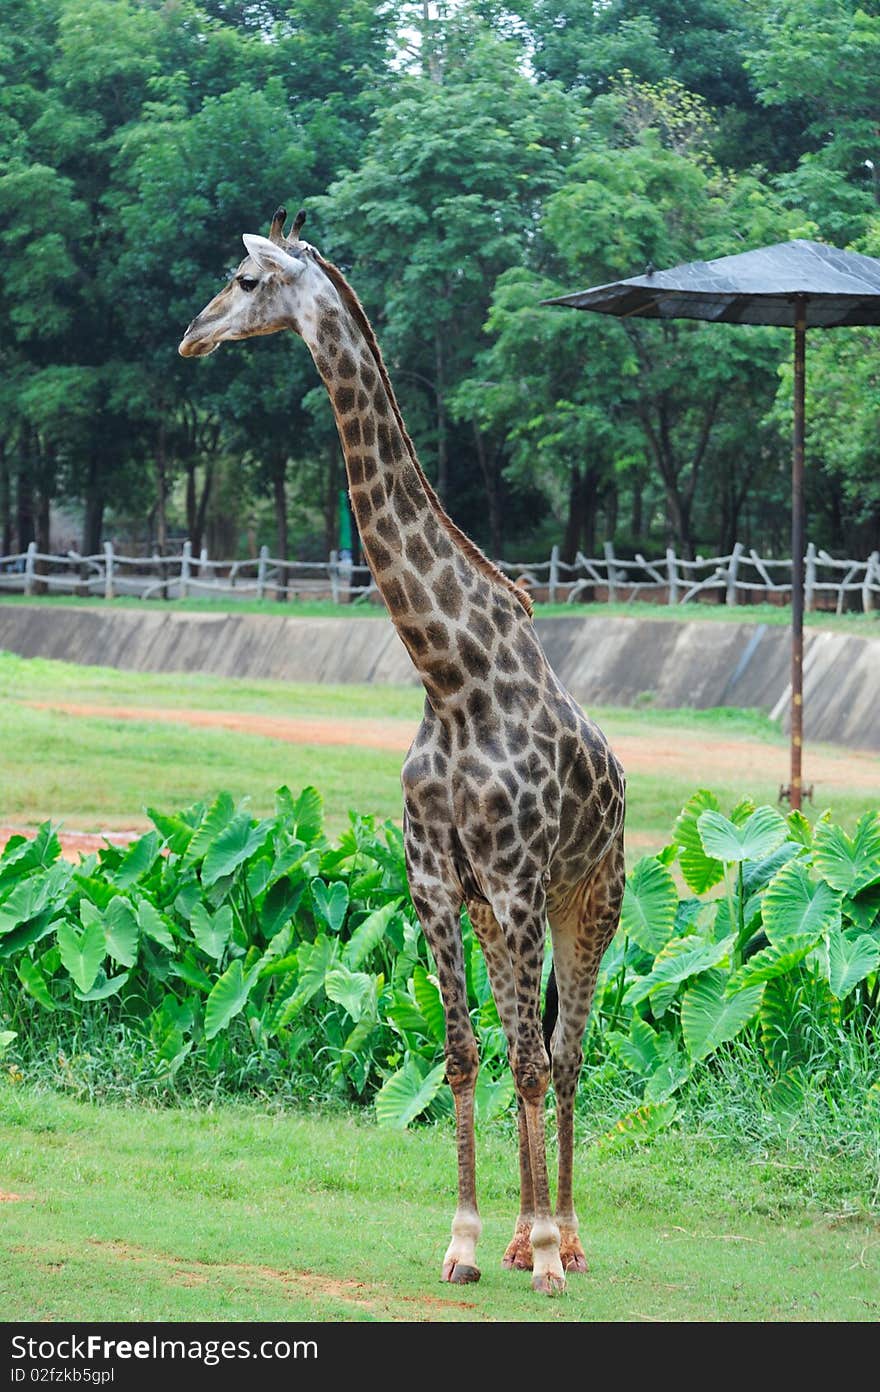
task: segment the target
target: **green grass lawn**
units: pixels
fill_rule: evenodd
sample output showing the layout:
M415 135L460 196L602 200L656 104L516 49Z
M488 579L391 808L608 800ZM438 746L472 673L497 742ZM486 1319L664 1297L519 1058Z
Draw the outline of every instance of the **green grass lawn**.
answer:
M199 1110L96 1107L8 1082L0 1085L0 1191L18 1197L0 1205L4 1256L0 1269L0 1305L5 1320L631 1321L647 1320L876 1321L880 1312L880 1244L876 1221L846 1203L844 1165L829 1153L807 1168L794 1157L744 1154L703 1134L666 1133L647 1147L617 1153L581 1143L577 1155L576 1199L590 1272L570 1280L566 1297L554 1301L532 1295L527 1274L502 1272L499 1263L517 1208L514 1126L501 1122L478 1133L478 1174L484 1230L480 1250L483 1278L479 1285L452 1289L437 1280L454 1204L454 1135L448 1124L399 1134L348 1115L274 1115L245 1104Z
M277 786L317 786L324 797L329 831L334 835L346 824L349 809L400 819L400 753L365 748L288 743L262 735L168 723L125 720L101 713L100 707L131 706L346 720L355 736L359 719L399 720L404 734L419 721L424 697L420 687L331 686L218 678L204 675L136 673L0 654L0 820L31 825L50 817L82 829L141 826L148 805L168 811L229 789L236 798L249 797L255 813L269 809ZM748 794L757 802L775 802L787 758L787 738L761 713L729 710L679 711L614 708L591 710L613 742L633 737L650 740L658 751L697 734L693 764L670 774L660 758L655 769L628 769L628 833L632 857L662 846L683 803L698 786L711 786L729 806ZM827 806L848 826L879 798L880 756L860 755L857 780L822 785L813 813ZM718 743L767 746L768 757L749 769L714 762ZM95 706L95 713L87 718L28 706L24 702L54 701Z
M207 612L258 613L279 616L350 618L355 617L370 618L385 617L385 609L380 603L362 602L338 605L329 600L296 600L280 603L273 598L263 600L201 597L163 601L124 596L109 602L97 596L81 597L70 595L25 596L0 591L0 604L38 604L44 606L76 606L124 608L163 607L179 612ZM791 612L788 606L765 603L730 606L714 603L667 604L633 601L629 602L594 604L539 603L535 607L535 617L629 617L664 621L685 622L697 619L713 622L758 623L787 626L791 623ZM806 626L880 637L880 612L879 608L874 614L852 611L840 615L827 611L809 612L803 617Z

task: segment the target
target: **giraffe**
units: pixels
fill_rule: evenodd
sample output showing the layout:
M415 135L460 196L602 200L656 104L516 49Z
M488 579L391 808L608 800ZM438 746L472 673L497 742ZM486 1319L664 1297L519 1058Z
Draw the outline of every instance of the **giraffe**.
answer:
M467 1004L461 921L464 905L482 948L507 1043L517 1096L521 1205L502 1265L531 1271L534 1290L551 1295L564 1291L567 1273L587 1270L573 1200L573 1111L585 1031L600 961L617 927L624 886L624 775L602 732L582 711L549 666L535 631L529 597L482 554L447 515L423 472L400 412L381 353L363 307L341 272L299 236L305 215L300 212L285 237L286 210L278 208L266 237L244 234L247 255L221 292L192 320L178 348L182 357L204 357L225 341L291 329L304 339L330 396L345 455L352 507L375 583L426 690L424 716L402 767L405 854L411 895L435 962L444 1006L446 1075L455 1100L459 1196L440 1276L453 1284L479 1281L476 1248L481 1229L475 1179L474 1096L479 1056ZM555 1210L551 1205L543 1119L551 1071L557 1107L558 1177ZM541 1022L541 980L548 920L554 955L545 1020Z

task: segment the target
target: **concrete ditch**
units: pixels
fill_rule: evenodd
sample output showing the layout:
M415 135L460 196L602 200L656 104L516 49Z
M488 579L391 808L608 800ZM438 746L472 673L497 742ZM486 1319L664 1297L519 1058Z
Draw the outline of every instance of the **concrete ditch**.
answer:
M136 671L203 672L230 677L333 683L418 684L418 679L392 624L384 615L323 619L271 614L182 612L160 608L108 609L0 604L0 648L27 657L42 657ZM693 707L733 706L763 710L786 723L791 639L787 627L729 622L652 620L596 615L538 619L536 627L550 661L572 693L586 705ZM804 699L806 738L880 750L880 637L866 637L811 629L805 634Z

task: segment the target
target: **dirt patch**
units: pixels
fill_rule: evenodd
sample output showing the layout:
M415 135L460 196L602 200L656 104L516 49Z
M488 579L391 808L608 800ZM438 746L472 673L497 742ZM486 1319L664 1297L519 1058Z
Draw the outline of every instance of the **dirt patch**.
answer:
M240 714L209 710L184 710L162 707L96 706L75 703L26 701L21 703L35 709L45 709L85 718L179 724L193 727L226 729L240 733L256 734L288 743L355 746L405 753L415 733L416 723L407 721L360 718L344 721L321 717L279 717L256 714Z
M285 1288L295 1293L329 1298L359 1309L379 1313L385 1310L389 1302L412 1304L431 1310L477 1309L475 1303L429 1296L403 1296L361 1281L332 1278L313 1271L283 1270L251 1263L227 1262L210 1263L163 1253L155 1253L126 1242L89 1239L89 1244L102 1250L120 1261L140 1265L149 1265L166 1270L174 1282L190 1286L201 1285L231 1276L240 1285L243 1281L251 1286Z
M376 718L284 717L210 710L183 710L165 707L113 706L41 701L21 703L85 719L109 719L230 730L294 744L328 745L377 749L402 756L408 750L418 724L413 720ZM757 785L787 784L789 777L789 747L747 739L720 738L710 731L692 731L672 728L641 734L630 732L611 736L612 743L628 774L686 778L695 788L727 781ZM880 787L880 754L809 745L805 758L807 782L815 785L815 805L821 806L834 790ZM73 860L101 849L108 843L123 846L143 833L145 823L139 827L96 832L74 830L58 832L64 856ZM627 839L631 851L649 851L654 843L650 833L631 833ZM34 835L34 829L0 824L0 848L12 834Z
M143 829L133 829L118 831L85 832L61 830L57 832L63 858L75 861L84 856L103 849L108 843L125 848L131 841L143 834ZM34 828L9 825L0 825L0 851L12 836L19 834L31 839L36 833Z
M23 1201L23 1196L10 1192L0 1190L0 1203Z
M407 751L418 726L414 721L395 719L361 719L340 720L328 717L283 717L205 710L182 710L159 707L101 706L59 702L25 702L29 706L57 711L78 717L182 724L188 726L226 729L291 743L365 747L403 754ZM612 737L612 746L629 774L667 774L689 778L695 786L710 785L719 779L789 782L789 756L788 745L776 745L748 739L721 739L709 731L690 732L671 727L668 732L654 731L644 735L628 733ZM880 783L880 755L815 747L808 748L805 760L807 781L816 784L817 794L829 786L870 787Z

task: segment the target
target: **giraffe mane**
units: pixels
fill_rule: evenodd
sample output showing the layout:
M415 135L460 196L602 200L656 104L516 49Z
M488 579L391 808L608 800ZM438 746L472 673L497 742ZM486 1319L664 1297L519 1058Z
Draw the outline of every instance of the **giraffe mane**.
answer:
M405 425L375 333L359 298L338 268L322 256L314 247L310 247L311 255L333 284L362 331L371 352L413 465L440 524L474 566L491 580L510 592L531 619L533 615L533 603L528 591L505 575L453 521L446 512L439 498L424 472L418 458L414 444Z

